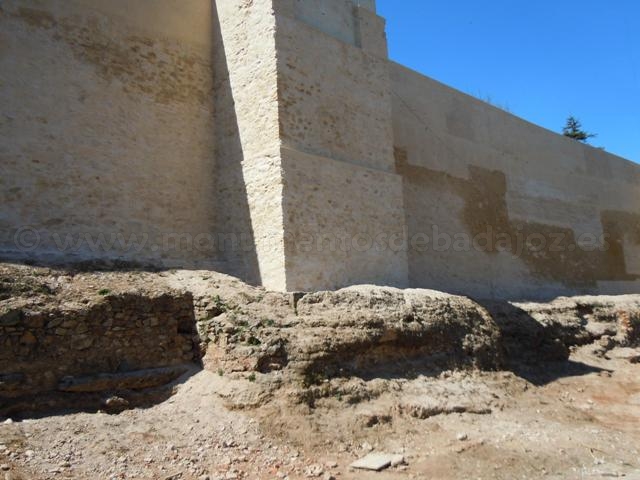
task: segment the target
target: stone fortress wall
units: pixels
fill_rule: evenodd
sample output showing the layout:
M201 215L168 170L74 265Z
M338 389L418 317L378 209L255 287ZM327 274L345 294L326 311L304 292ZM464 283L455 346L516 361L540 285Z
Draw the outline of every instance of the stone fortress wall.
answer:
M578 293L623 293L640 291L640 167L630 162L542 129L389 61L383 19L376 14L374 0L147 0L102 2L98 0L7 0L0 5L0 227L0 250L5 257L25 256L46 260L71 257L57 246L53 234L146 233L152 239L142 248L76 249L73 258L114 258L170 267L216 268L270 288L287 291L330 289L361 283L428 288L480 297L539 298ZM37 249L16 244L16 233L26 225L36 230ZM179 248L166 248L171 235L183 235ZM206 240L198 249L197 236Z
M614 294L638 292L640 267L640 168L636 164L546 130L397 65L391 67L394 96L394 136L398 173L402 174L406 219L410 234L432 223L449 232L465 232L473 236L492 230L486 253L473 249L468 252L411 252L409 258L409 278L412 285L434 287L445 282L451 290L482 297L548 298L561 294L591 293ZM500 249L499 236L502 232L514 240L512 248ZM536 246L543 241L548 246L540 251ZM528 238L532 246L523 245Z
M210 2L170 0L3 0L0 4L0 243L6 254L53 259L61 257L70 260L105 256L130 261L142 259L155 263L212 266L217 259L210 255L161 248L164 235L215 232L218 215L214 133L212 10ZM81 240L85 235L96 241L101 233L107 241L117 233L127 242L132 234L140 236L140 248L96 248ZM14 239L18 228L35 227L39 236L38 248L32 251L33 239L26 231L19 246ZM70 233L75 248L61 249L60 245ZM142 234L151 237L143 246Z

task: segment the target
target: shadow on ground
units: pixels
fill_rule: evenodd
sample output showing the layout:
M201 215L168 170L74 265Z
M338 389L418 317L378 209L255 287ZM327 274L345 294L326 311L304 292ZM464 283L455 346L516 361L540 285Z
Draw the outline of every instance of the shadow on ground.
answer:
M580 335L587 321L582 320L580 324L562 328L555 324L546 325L535 319L526 311L507 301L473 299L488 311L500 330L505 368L535 385L544 385L565 377L581 376L605 371L602 369L569 359L571 347L584 343L584 337Z
M167 378L166 371L173 370L177 376L166 383L146 388L134 389L117 389L92 392L51 392L35 395L24 396L17 398L0 398L0 411L4 412L5 416L14 420L35 419L56 416L62 416L80 412L93 413L100 411L110 414L116 414L132 408L150 408L171 398L176 389L202 370L202 365L194 363L161 369L150 369L140 372L155 375L163 382ZM165 372L165 376L158 375L160 370Z

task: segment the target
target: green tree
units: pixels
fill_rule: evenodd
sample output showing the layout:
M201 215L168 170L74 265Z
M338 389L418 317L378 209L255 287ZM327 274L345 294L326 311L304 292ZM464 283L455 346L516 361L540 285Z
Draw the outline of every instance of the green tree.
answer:
M596 134L589 133L583 130L582 131L582 126L579 120L572 116L570 116L567 120L565 127L563 128L563 132L564 136L577 140L581 142L586 143L588 139L596 137Z

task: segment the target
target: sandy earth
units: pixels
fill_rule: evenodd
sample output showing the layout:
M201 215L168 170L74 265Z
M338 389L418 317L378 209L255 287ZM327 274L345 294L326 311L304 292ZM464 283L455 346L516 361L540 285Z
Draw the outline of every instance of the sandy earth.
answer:
M233 379L207 371L196 371L177 385L174 398L148 409L128 411L115 415L81 413L22 420L0 425L0 463L5 479L226 479L313 478L360 479L556 478L561 479L608 478L640 479L640 365L631 362L640 350L615 349L604 359L592 354L588 346L573 352L571 364L548 365L533 372L465 373L445 373L436 378L400 379L377 398L354 405L342 405L339 399L327 400L311 411L302 407L283 412L277 404L241 411L226 409L228 392L254 388L261 380ZM379 473L353 471L348 465L371 450L403 454L407 463ZM406 404L440 406L447 412L434 416L429 408L397 410L398 397ZM454 410L474 410L481 413L450 413Z
M549 305L509 306L510 323L496 323L470 300L431 292L384 290L361 287L334 293L310 294L293 307L289 296L249 287L230 277L204 272L144 273L98 273L71 275L7 267L4 289L7 302L33 302L33 292L58 292L39 299L45 304L80 299L106 285L110 290L184 288L194 293L196 317L215 330L203 362L207 369L196 367L174 384L174 396L152 407L110 415L103 413L73 413L22 419L0 419L0 480L119 479L200 480L229 479L491 479L541 478L562 479L617 478L640 479L640 348L621 348L614 345L638 345L637 297L565 299ZM413 369L404 335L419 335L423 346L471 339L471 349L452 351L458 371ZM350 464L372 452L400 454L405 461L378 473L352 470ZM273 342L285 344L288 363L263 370L245 366ZM504 347L508 349L512 371L476 371L460 355L491 358ZM326 368L338 357L340 365L359 365L336 376L312 376L310 385L305 384L313 358ZM569 362L531 363L531 358L558 358L565 345L574 345ZM558 351L558 341L541 342L549 332L564 339ZM531 347L523 363L517 353ZM252 337L259 336L263 345L253 347ZM380 348L381 338L392 342L388 348ZM440 331L451 334L437 340Z

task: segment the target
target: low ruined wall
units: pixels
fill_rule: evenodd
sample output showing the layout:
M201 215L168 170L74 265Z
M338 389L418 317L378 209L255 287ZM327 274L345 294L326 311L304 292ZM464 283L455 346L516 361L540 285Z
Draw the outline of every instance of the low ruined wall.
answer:
M52 287L52 277L44 277L47 273L23 276L20 269L4 269L0 274L2 282L0 292L0 413L14 408L25 409L24 402L29 401L46 403L52 395L70 393L99 393L103 391L137 390L168 382L177 376L174 370L152 370L194 363L199 359L192 297L190 293L136 291L135 280L127 288L133 291L110 293L108 281L95 287L89 282L78 293L67 287ZM73 399L67 399L67 405L73 405Z
M112 258L165 265L216 265L213 250L193 248L195 235L215 233L217 203L214 152L213 52L212 11L210 0L109 0L5 0L0 3L0 193L0 254L5 257L25 256L52 259Z
M396 64L391 64L394 140L397 172L402 175L405 216L409 243L409 281L412 286L431 288L481 297L538 298L581 293L632 293L640 291L640 211L640 168L633 163L543 129Z

